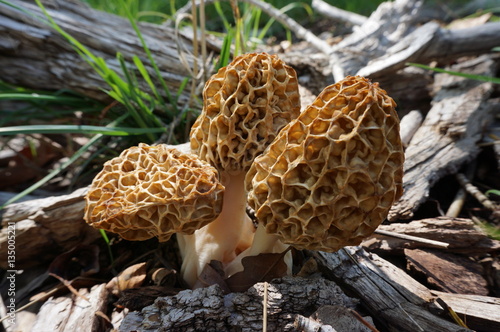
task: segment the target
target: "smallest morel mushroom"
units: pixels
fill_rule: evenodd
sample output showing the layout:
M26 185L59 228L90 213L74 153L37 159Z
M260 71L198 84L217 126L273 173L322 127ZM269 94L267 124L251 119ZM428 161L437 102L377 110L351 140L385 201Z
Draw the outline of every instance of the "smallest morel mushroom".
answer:
M402 185L404 154L399 132L399 121L394 102L377 84L361 77L349 77L326 88L299 116L282 129L277 137L262 155L256 158L246 177L246 185L249 192L249 204L255 211L259 224L252 246L238 258L271 252L271 248L277 240L297 248L333 252L345 246L358 244L367 236L371 235L386 217L392 204L402 195ZM228 275L237 272L243 268L236 262L227 268Z
M224 188L219 181L216 169L192 154L186 154L164 145L150 146L145 143L124 150L120 156L106 162L102 170L94 179L86 196L85 221L93 227L116 233L128 240L145 240L156 237L161 241L166 241L175 233L191 234L196 230L216 219L222 209Z

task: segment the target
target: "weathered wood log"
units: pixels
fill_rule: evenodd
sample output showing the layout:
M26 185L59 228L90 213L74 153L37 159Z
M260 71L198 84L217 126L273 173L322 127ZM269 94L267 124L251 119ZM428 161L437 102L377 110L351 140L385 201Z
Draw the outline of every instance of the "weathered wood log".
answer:
M316 252L312 253L326 274L333 278L342 287L346 287L353 291L356 296L360 298L365 307L373 317L389 331L470 331L469 329L463 328L432 313L441 311L438 305L434 303L436 297L425 287L413 279L405 272L387 261L374 254L370 254L358 247L347 247L335 253Z
M380 57L369 61L366 66L359 70L357 74L363 76L370 77L375 79L382 76L387 75L405 67L408 62L428 63L434 60L445 62L464 56L471 55L488 54L498 43L498 36L500 33L500 23L496 22L486 23L480 26L460 29L447 29L441 28L436 22L429 22L412 33L400 41L393 47L387 50L387 53Z
M209 287L182 291L174 296L158 298L153 305L146 307L140 312L132 312L125 317L118 331L155 331L159 329L173 331L261 331L263 324L263 301L266 290L265 283L258 283L244 293L236 293L224 294L221 288L215 285ZM310 314L322 305L338 305L350 308L354 308L358 301L345 295L335 283L322 278L315 278L309 279L297 277L287 277L270 282L267 287L267 331L294 331L295 314Z
M83 219L84 203L83 198L86 192L86 188L82 188L69 195L39 199L10 205L0 212L0 218L2 225L0 232L0 268L7 269L7 240L9 232L9 225L15 226L16 246L16 269L23 269L49 261L62 252L69 250L78 244L89 244L100 236L99 232L86 224Z
M439 23L432 21L428 21L427 15L423 14L423 1L397 0L398 1L382 3L377 9L355 32L332 47L329 51L334 79L338 81L348 75L359 75L375 79L392 74L405 67L407 62L427 63L432 60L447 61L466 55L478 55L489 53L498 43L497 37L500 33L500 23L489 23L475 27L452 30L440 27ZM420 27L418 23L425 23Z
M109 100L109 96L101 90L109 89L104 81L75 51L69 42L43 22L5 4L0 4L0 76L2 81L16 85L37 89L57 90L69 89L99 100ZM83 44L95 55L103 58L111 69L121 73L120 65L116 57L118 51L122 53L130 68L135 68L132 62L132 56L137 55L144 63L152 78L156 76L137 35L127 19L92 9L78 1L47 0L42 2L47 6L48 12L60 27ZM183 66L179 57L180 48L192 53L192 41L179 32L177 39L174 29L146 23L139 23L139 27L158 67L172 94L177 92L183 80L190 75L188 69ZM11 4L22 8L39 17L44 18L39 7L33 1L10 0ZM184 91L179 98L181 102L188 99L188 92ZM146 84L138 75L142 87L149 91ZM188 64L192 68L193 57L187 56Z
M408 223L392 223L388 225L380 225L378 229L386 231L410 235L426 239L440 241L449 244L447 251L456 253L469 254L476 254L494 252L500 251L500 241L489 238L486 233L476 226L472 220L468 219L458 218L439 217L412 221ZM362 246L373 252L389 254L403 254L403 249L428 248L433 248L434 246L386 236L379 234L373 234L371 237L364 240Z
M106 311L107 299L108 294L104 283L93 287L90 291L84 288L80 289L77 296L74 294L69 294L65 296L50 299L44 303L39 312L36 320L31 330L34 331L52 331L56 332L85 331L89 332L106 330L106 325L103 316Z
M500 299L486 296L458 294L454 294L435 291L430 291L444 301L449 307L461 317L462 321L466 322L471 327L479 331L490 331L492 332L500 330Z
M436 74L434 86L435 92L431 109L420 127L414 135L405 153L404 193L402 197L392 208L389 214L389 220L406 219L411 218L420 205L427 199L431 186L437 182L444 175L456 173L464 163L471 160L479 153L480 149L477 144L481 138L483 130L492 120L488 99L493 91L493 83L465 79L447 74ZM494 75L496 63L487 56L478 58L455 65L452 70L467 72L480 75Z

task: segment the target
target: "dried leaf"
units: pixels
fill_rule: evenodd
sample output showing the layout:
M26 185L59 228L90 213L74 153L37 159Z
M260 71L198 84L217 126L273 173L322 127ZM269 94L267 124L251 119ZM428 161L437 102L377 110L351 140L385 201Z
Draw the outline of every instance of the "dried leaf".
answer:
M162 268L157 268L150 272L151 273L151 277L150 278L154 285L159 286L173 286L175 283L177 279L177 271L174 269L167 268L161 267Z
M131 266L122 271L119 275L115 277L106 285L106 289L114 295L118 296L122 292L125 290L140 287L143 283L146 278L147 271L145 261Z
M220 261L213 260L208 264L206 264L204 268L198 277L197 281L193 287L193 289L206 287L212 285L216 284L220 286L222 290L226 293L230 293L230 290L227 285L225 280L225 276L222 264Z
M274 279L282 277L287 274L287 266L284 260L284 258L289 249L288 249L281 253L267 253L246 257L242 259L243 271L236 273L225 280L229 288L233 292L244 292L256 283L265 281L269 282Z

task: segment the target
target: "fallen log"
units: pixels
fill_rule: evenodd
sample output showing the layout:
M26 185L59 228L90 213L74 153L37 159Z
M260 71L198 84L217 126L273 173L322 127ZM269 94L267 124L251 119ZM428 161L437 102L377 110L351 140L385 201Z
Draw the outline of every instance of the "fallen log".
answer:
M16 269L23 269L46 263L62 252L69 250L79 244L88 244L100 237L99 231L87 225L83 219L85 202L83 198L87 189L83 188L68 195L43 198L10 205L0 212L0 219L2 228L0 232L0 268L7 269L8 236L11 229L15 229L16 243Z
M470 331L469 329L460 327L438 315L443 310L435 303L436 297L428 289L413 279L405 272L377 255L368 253L358 247L347 247L335 253L313 252L312 254L317 260L320 268L326 276L332 278L342 287L347 287L358 297L372 316L389 331Z
M488 99L493 91L493 84L488 82L482 82L445 74L437 74L433 85L435 93L432 106L422 124L414 135L405 152L404 179L404 193L400 200L392 207L388 217L390 221L412 218L416 210L428 197L431 186L444 176L455 173L467 162L475 158L481 149L476 145L480 141L484 129L492 120L492 116L489 110L491 106ZM467 72L472 74L493 76L497 63L485 55L453 66L451 70Z
M109 97L103 90L109 89L104 80L75 51L69 42L39 18L45 19L40 8L32 1L11 0L12 7L0 2L0 76L2 80L13 85L36 89L53 90L69 89L98 100L108 101ZM45 0L45 5L49 14L62 29L88 48L95 56L102 57L110 68L121 74L120 64L116 57L118 52L122 54L130 69L135 68L131 58L136 55L142 60L151 78L156 76L136 33L127 19L92 9L78 1ZM181 33L176 34L174 28L139 22L138 26L171 93L176 94L184 79L190 76L190 69L193 65L193 56L187 56L188 69L181 62L179 54L182 50L192 53L192 41ZM183 91L178 102L189 100L188 91ZM142 88L149 91L144 80L139 79ZM12 6L21 7L24 11L18 10Z
M500 299L486 296L459 294L454 294L435 291L430 291L444 301L452 310L462 317L462 320L479 331L496 331L500 330Z

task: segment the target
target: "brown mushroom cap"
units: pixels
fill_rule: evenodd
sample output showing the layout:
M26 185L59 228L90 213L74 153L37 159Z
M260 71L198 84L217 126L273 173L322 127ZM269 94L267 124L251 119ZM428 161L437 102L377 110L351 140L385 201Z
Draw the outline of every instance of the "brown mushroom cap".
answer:
M319 250L333 252L345 246L359 244L363 238L371 234L385 218L392 204L401 196L404 155L399 133L399 121L394 102L377 84L361 77L348 77L343 80L326 88L309 107L281 131L276 139L261 156L257 158L247 174L246 180L250 206L255 209L257 219L265 225L267 233L276 234L282 242L290 244L299 249Z
M269 143L274 140L279 130L292 120L298 116L300 109L300 97L298 91L298 82L295 71L276 56L265 53L244 54L236 58L227 66L222 68L207 81L204 90L204 106L203 111L191 129L191 145L192 151L197 153L200 158L209 162L220 171L236 172L247 171L256 156L263 152Z
M198 159L195 155L182 153L175 149L163 145L151 146L141 144L123 151L120 156L105 163L103 169L95 178L86 197L85 220L94 227L116 233L128 240L145 240L156 236L161 241L166 241L175 233L179 232L190 234L214 220L222 209L224 188L218 180L217 171L207 163Z

